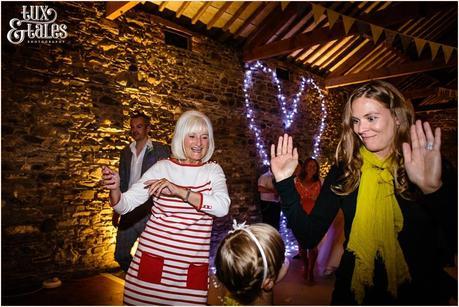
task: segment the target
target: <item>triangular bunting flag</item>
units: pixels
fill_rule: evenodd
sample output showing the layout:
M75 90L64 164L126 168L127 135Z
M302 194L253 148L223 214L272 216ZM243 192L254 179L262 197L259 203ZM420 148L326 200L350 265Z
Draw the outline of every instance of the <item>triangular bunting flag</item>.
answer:
M383 28L372 24L370 24L372 34L375 45L376 44L382 32Z
M397 34L397 32L386 29L384 29L385 36L386 40L389 45L392 45L394 41Z
M419 58L421 54L424 47L426 43L426 40L421 39L417 38L414 38L414 39L416 46L418 54L418 56Z
M285 8L285 6L286 8L289 3L288 1L287 1L281 1L281 8L283 12Z
M321 18L321 17L325 11L325 7L316 4L312 4L312 8L314 19L316 24L320 22Z
M329 28L332 29L333 26L339 17L339 14L333 10L327 9L327 12L329 24Z
M411 41L411 37L403 35L400 35L400 36L402 43L403 48L405 52L406 52L408 48Z
M445 59L445 63L448 63L452 53L453 49L453 47L444 45L442 45L442 47Z
M355 21L355 19L348 16L342 15L342 17L344 25L345 32L346 36L348 34L350 29Z
M432 42L429 42L429 43L431 47L432 61L435 59L439 49L440 45L440 44Z

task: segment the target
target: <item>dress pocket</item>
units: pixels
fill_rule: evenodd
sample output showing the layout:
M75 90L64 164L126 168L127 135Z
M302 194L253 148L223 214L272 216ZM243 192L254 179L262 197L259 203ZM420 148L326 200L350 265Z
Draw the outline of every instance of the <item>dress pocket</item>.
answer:
M154 283L160 283L162 275L164 260L162 257L155 256L145 252L142 252L138 273L138 278L143 281Z
M209 264L207 263L203 263L199 264L190 264L190 266L188 270L187 281L187 288L191 289L202 290L208 290L208 270Z

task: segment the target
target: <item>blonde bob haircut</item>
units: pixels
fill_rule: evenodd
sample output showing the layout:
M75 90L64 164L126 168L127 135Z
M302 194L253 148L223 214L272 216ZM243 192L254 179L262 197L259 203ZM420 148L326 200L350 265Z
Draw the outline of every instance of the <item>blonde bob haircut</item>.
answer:
M243 230L236 230L225 237L221 242L217 250L215 261L216 273L217 277L237 300L244 305L248 305L252 303L261 295L264 270L263 262L261 254L256 244L247 232ZM278 231L273 227L267 224L261 223L251 225L247 228L258 240L265 253L268 267L267 278L276 281L285 259L285 245Z
M209 144L208 149L206 154L203 158L201 162L205 162L209 161L213 154L215 147L213 134L213 130L211 122L208 117L204 114L198 111L194 110L190 110L183 113L178 120L176 125L172 142L171 146L172 156L177 159L182 160L186 159L184 147L184 140L186 135L193 133L207 132L208 136Z

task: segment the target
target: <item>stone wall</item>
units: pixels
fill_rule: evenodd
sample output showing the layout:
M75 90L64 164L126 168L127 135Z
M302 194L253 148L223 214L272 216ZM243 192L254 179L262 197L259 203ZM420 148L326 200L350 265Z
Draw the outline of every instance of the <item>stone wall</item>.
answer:
M240 220L261 221L257 197L257 179L260 173L261 160L256 149L254 137L248 128L242 88L244 69L240 51L198 34L194 35L192 51L164 45L163 25L153 22L146 13L133 9L114 22L104 19L104 2L53 2L52 7L58 12L58 22L67 24L69 36L60 44L30 44L12 45L4 38L9 26L4 21L19 16L20 6L16 3L2 3L2 93L2 280L11 283L27 280L39 280L57 275L63 277L92 273L117 267L113 259L115 231L111 224L111 209L108 204L107 192L100 188L101 166L108 165L117 168L120 150L128 143L129 112L141 110L152 116L153 130L151 136L156 141L170 143L176 119L184 110L197 109L207 114L214 125L216 149L213 159L220 163L226 175L232 203L228 216L215 220L213 245L217 244L234 217ZM269 155L269 146L283 132L276 90L269 75L255 72L251 95L257 120ZM307 89L300 102L298 114L290 130L303 159L312 153L312 138L317 132L321 116L320 103L316 91ZM327 94L326 105L329 114L322 139L320 160L324 174L330 166L339 135L341 111L345 93L334 91ZM292 71L292 82L284 82L286 97L291 98L298 89L300 76L313 76L320 86L321 80L290 63L271 62L267 64L273 68L281 65ZM453 129L457 135L457 122L451 121Z
M115 230L111 225L111 212L105 191L98 186L101 165L118 166L119 151L128 143L129 112L142 110L153 117L153 139L165 143L170 143L176 119L184 110L197 109L206 113L213 122L216 140L216 149L213 159L221 164L226 174L232 203L229 216L216 220L213 245L229 226L232 219L260 221L256 189L261 161L255 149L254 138L248 129L243 102L242 86L244 71L240 51L200 35L194 35L192 52L163 44L163 25L152 22L147 14L134 10L114 22L103 19L104 3L85 3L59 2L51 5L58 13L58 22L67 24L69 36L61 44L31 43L13 45L4 38L9 24L3 26L2 73L2 266L3 280L14 281L83 274L116 267L113 259ZM267 145L276 140L282 131L279 107L274 86L267 74L255 74L252 96L257 118ZM320 103L314 90L307 90L300 103L300 111L291 129L303 157L310 154L313 136L320 120ZM328 154L335 143L337 128L330 118L322 143L324 153ZM285 83L287 98L297 91L299 76L308 74L289 63L283 63L292 70L293 81ZM17 3L3 3L4 21L19 16L20 8ZM336 107L331 99L326 101L332 118ZM278 63L269 63L274 69Z

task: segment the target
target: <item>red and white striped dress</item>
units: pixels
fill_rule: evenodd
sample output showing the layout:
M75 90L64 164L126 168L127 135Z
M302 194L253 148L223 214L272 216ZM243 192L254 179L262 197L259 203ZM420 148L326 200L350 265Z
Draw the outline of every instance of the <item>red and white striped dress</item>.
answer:
M120 215L128 212L146 201L149 196L144 184L145 180L165 178L177 185L189 188L193 191L201 193L201 203L198 209L176 197L153 197L154 205L152 209L152 214L140 238L138 248L126 276L124 295L124 303L128 305L202 305L207 303L209 255L211 233L214 216L218 217L227 215L230 203L226 183L226 179L222 169L217 163L209 162L197 165L183 164L171 159L167 159L158 162L145 172L141 179L126 192L122 194L120 202L114 208Z

